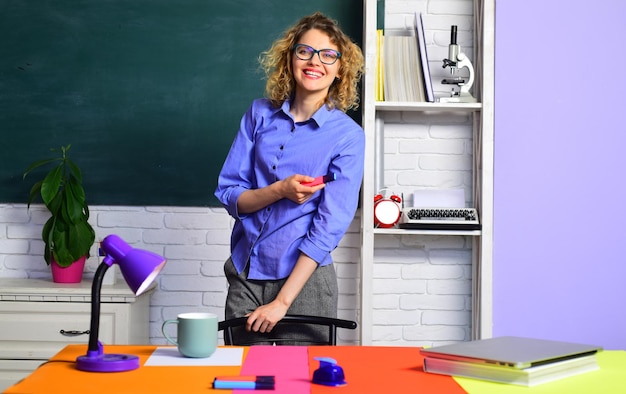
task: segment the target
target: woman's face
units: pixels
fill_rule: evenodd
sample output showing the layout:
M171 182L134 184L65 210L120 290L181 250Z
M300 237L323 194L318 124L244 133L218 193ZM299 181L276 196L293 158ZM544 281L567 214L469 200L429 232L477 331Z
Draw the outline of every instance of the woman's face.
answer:
M329 88L337 76L340 66L341 58L337 59L333 64L325 64L333 61L332 52L323 52L313 53L313 56L308 60L302 60L292 53L292 65L296 87L296 95L301 99L301 95L312 96L319 96L318 99L323 101L327 96ZM317 29L312 29L303 34L299 41L295 44L301 44L309 47L316 51L328 49L338 51L338 47L331 42L329 36ZM310 54L307 47L301 47L299 51L302 57L306 57L307 51Z

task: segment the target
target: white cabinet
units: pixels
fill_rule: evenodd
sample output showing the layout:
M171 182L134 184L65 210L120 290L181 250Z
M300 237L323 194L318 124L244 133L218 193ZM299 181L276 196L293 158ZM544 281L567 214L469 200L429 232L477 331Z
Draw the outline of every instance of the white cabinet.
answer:
M0 279L0 390L4 389L30 373L39 365L59 351L68 344L88 344L91 313L91 281L77 284L55 284L49 280L29 279ZM101 292L101 308L99 334L99 340L104 344L149 344L149 295L152 289L137 298L124 282L113 285L103 285Z
M491 336L491 295L493 219L493 159L494 35L495 0L474 0L473 15L474 22L473 37L476 78L473 91L478 103L428 103L424 102L408 103L378 102L375 98L377 59L376 31L377 23L377 0L364 0L364 51L366 66L363 84L362 108L363 112L363 126L366 136L365 166L361 206L361 239L362 245L360 282L361 302L360 331L362 345L372 344L374 325L375 296L373 287L374 279L376 245L388 243L388 237L421 237L419 242L436 242L443 236L464 236L471 252L471 306L465 309L471 310L471 338L485 338ZM375 228L373 196L387 186L384 181L385 173L385 121L389 118L401 118L406 122L413 122L418 128L421 123L434 123L441 124L458 122L460 118L465 118L471 141L472 158L470 187L471 204L478 210L482 229L478 231L427 231ZM416 10L413 3L387 0L387 12L398 12L398 7L406 7L407 21ZM443 16L439 15L435 19L441 22Z

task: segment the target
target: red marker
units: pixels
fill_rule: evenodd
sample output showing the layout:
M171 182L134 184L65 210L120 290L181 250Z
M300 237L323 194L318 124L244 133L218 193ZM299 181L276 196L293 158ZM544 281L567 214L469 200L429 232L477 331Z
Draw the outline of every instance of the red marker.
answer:
M331 173L326 175L316 177L313 181L309 182L301 182L301 184L307 186L311 187L331 182L335 180L336 180L336 175L335 173Z

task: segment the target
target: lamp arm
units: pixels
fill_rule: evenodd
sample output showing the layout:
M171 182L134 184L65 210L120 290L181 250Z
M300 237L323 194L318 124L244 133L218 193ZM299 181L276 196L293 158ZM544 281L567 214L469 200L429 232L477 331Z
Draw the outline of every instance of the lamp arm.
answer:
M88 349L89 352L99 352L99 345L98 341L99 333L100 305L100 296L102 284L105 274L109 266L106 262L100 264L95 273L92 285L91 304L91 312L90 333Z

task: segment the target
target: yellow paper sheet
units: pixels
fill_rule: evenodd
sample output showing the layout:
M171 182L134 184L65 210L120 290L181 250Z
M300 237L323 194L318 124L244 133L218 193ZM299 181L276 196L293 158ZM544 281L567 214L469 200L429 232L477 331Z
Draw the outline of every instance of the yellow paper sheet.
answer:
M531 387L498 383L466 378L455 377L454 379L470 394L515 394L519 393L532 394L552 394L557 393L578 394L601 393L626 393L626 351L602 351L597 354L597 359L600 369L578 375Z

